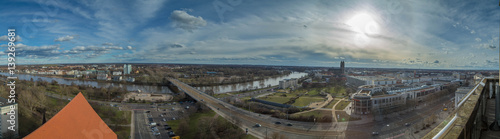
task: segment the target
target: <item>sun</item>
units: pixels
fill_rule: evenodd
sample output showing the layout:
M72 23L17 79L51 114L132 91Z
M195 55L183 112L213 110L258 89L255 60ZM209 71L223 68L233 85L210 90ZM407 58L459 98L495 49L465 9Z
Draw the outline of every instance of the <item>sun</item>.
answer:
M373 34L378 34L379 32L379 27L376 21L368 14L364 13L359 13L361 14L357 14L347 21L346 24L352 27L356 32L370 35Z

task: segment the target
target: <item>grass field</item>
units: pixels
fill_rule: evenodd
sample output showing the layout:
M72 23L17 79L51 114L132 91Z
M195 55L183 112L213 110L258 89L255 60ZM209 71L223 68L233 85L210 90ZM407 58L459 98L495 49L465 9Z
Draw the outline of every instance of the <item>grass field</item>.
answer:
M342 98L336 98L332 101L334 102L332 102L328 105L323 108L332 108L335 104L336 103Z
M336 92L335 87L329 87L325 89L325 92L327 92L331 94L335 94L335 96L343 96L344 92L345 94L345 89L346 88L342 87L337 91Z
M341 101L335 108L335 110L341 110L345 109L345 107L351 102L349 101Z
M307 97L303 96L299 98L295 101L296 102L291 105L296 106L306 106L313 102L317 102L324 101L325 99L321 97Z

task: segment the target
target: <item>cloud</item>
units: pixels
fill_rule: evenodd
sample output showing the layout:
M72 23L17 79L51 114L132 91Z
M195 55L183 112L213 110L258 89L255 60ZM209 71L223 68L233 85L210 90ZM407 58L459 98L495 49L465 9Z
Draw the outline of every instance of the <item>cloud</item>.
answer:
M66 36L60 37L55 39L54 41L57 42L71 41L72 40L75 38L75 35L70 35L72 36L68 35Z
M16 56L20 57L37 58L44 58L58 56L61 52L57 49L61 49L59 45L52 45L34 46L30 46L20 43L16 45ZM5 50L4 53L8 53L8 50Z
M173 21L174 27L183 29L190 32L204 26L206 26L207 22L201 17L199 16L197 17L190 15L185 11L181 10L175 10L171 13L170 18Z
M127 50L128 49L130 50L134 48L131 46L127 46Z
M483 40L479 38L475 38L475 41L480 42Z
M108 46L114 46L114 44L112 43L106 42L101 45Z
M6 35L2 35L4 36L0 36L0 42L3 41L9 41L8 36ZM18 35L16 35L15 38L16 42L21 42L22 40L20 36Z

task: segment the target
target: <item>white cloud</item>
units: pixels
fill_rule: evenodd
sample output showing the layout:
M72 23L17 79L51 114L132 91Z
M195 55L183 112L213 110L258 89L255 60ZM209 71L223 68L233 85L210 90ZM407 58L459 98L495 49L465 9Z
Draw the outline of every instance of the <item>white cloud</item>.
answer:
M173 21L174 27L183 29L190 32L204 26L206 26L207 22L201 17L200 16L196 17L192 15L189 15L186 11L180 10L175 10L171 13L170 18Z
M57 42L70 41L74 39L75 39L75 35L68 35L66 36L60 37L55 39L54 41Z
M127 46L127 50L128 49L130 50L134 48L131 46Z
M9 41L8 36L6 35L2 35L4 36L0 36L0 42L3 41ZM16 35L15 38L16 42L21 42L22 40L20 36L18 35Z

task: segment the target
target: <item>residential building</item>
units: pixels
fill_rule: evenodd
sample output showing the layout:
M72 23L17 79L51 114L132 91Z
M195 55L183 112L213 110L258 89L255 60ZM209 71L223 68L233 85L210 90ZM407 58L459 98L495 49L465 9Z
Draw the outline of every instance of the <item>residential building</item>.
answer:
M117 76L118 76L122 75L122 71L114 71L113 70L112 75Z
M130 64L124 64L123 73L125 75L127 75L131 73L132 71L132 65Z
M298 80L297 78L294 78L290 79L286 79L279 81L279 87L283 89L290 88L294 89L298 87Z

